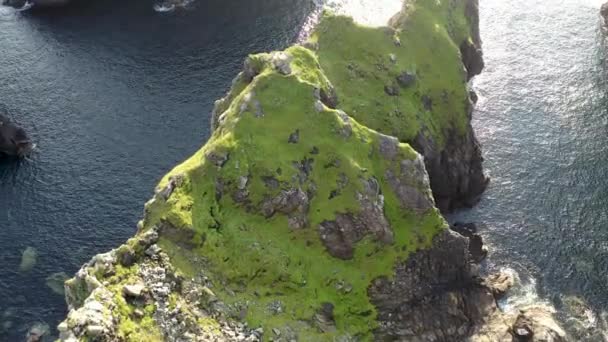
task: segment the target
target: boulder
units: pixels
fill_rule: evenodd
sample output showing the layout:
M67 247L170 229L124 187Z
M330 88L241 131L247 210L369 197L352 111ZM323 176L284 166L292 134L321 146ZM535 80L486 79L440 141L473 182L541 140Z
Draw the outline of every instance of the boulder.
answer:
M452 230L469 239L469 252L471 256L474 263L479 263L484 260L487 256L488 250L486 246L484 246L483 239L480 234L477 233L477 226L473 223L469 223L465 224L461 223L456 223L450 227Z
M140 297L144 294L145 289L146 289L144 284L142 283L138 283L134 284L126 285L123 288L123 294L127 297L139 298Z
M399 85L405 88L410 87L414 85L416 81L416 76L414 73L408 72L404 72L399 75L398 75L396 79Z
M50 332L50 328L48 324L38 322L40 323L35 323L29 330L26 336L26 342L42 342L46 335L47 336Z
M23 129L10 121L7 117L0 114L0 156L3 155L13 157L22 157L26 156L32 152L34 145L31 140Z
M498 272L500 273L493 274L489 276L485 279L485 285L490 288L496 299L500 299L504 297L509 290L513 287L515 281L512 275L506 272Z

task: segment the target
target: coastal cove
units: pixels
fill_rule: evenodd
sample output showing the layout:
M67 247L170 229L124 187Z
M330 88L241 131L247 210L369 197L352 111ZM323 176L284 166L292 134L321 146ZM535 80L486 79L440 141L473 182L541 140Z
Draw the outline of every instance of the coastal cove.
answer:
M599 23L600 0L480 0L459 0L430 2L414 0L393 18L397 1L326 1L341 14L355 14L355 20L320 12L310 0L227 1L199 0L160 14L150 2L122 3L114 0L34 13L0 7L0 53L6 56L0 66L0 111L25 128L37 146L35 154L19 162L0 162L0 341L21 341L35 322L50 326L49 340L73 341L78 338L106 341L281 341L362 340L446 341L523 341L531 336L544 341L607 341L608 207L608 54ZM462 225L448 230L441 211L450 223L475 222L490 255ZM387 27L362 27L357 22L378 25L392 17ZM59 292L65 276L68 308Z

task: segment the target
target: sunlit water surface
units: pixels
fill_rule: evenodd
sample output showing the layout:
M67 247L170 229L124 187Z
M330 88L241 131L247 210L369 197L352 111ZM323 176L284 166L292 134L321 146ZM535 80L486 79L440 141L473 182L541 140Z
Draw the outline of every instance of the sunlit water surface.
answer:
M481 28L487 67L474 81L474 87L480 97L474 117L474 127L483 146L486 167L493 181L480 204L472 210L454 215L453 220L482 222L488 225L481 231L491 247L490 267L508 266L516 270L522 277L529 301L542 299L559 304L558 299L571 294L583 298L599 313L608 309L608 101L604 64L605 54L599 24L600 0L481 0Z

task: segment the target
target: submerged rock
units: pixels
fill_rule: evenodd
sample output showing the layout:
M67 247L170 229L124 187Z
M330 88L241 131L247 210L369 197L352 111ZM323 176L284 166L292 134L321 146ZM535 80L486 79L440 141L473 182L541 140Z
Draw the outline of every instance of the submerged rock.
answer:
M38 322L40 323L35 323L29 330L26 336L25 342L42 342L46 336L48 336L50 332L50 328L48 324Z
M63 296L65 293L65 283L69 278L69 276L64 272L57 272L59 273L54 273L47 277L46 280L46 285L55 293Z
M20 272L27 272L33 269L37 262L37 256L38 254L36 249L32 247L28 247L23 251L19 268Z

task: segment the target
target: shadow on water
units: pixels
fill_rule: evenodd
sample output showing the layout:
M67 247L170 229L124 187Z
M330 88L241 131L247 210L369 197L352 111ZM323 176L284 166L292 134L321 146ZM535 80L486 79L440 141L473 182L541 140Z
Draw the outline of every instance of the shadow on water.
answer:
M0 156L0 180L3 186L7 186L16 185L19 181L19 179L24 177L24 174L29 175L33 174L34 170L34 156L29 156L23 159L19 158Z

